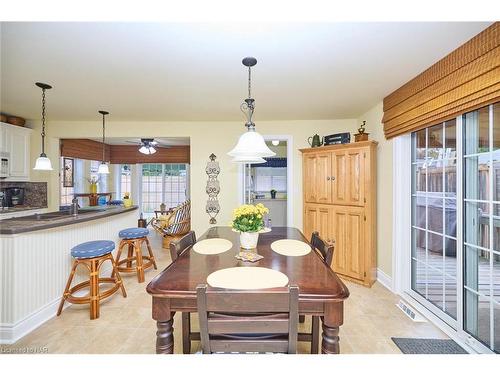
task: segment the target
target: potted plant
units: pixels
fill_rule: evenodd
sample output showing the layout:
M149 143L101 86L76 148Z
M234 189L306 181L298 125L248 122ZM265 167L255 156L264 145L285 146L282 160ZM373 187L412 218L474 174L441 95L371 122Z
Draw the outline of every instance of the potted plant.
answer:
M257 247L259 233L264 227L264 215L270 211L261 203L255 205L243 205L234 210L233 215L232 228L240 233L240 244L243 249L252 249Z
M126 192L125 193L123 199L124 208L125 207L131 207L132 205L132 199L130 199L130 193Z
M276 193L278 192L274 189L272 189L270 190L271 198L274 199L276 198Z

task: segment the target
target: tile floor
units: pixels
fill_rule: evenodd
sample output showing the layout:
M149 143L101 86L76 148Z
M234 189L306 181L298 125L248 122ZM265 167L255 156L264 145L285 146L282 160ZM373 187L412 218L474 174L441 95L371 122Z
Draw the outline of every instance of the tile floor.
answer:
M151 317L151 297L146 293L145 289L149 281L171 262L168 251L161 248L161 239L156 234L150 235L159 270L149 269L146 273L146 282L139 284L133 274L123 276L128 297L124 299L121 294L117 293L101 304L100 319L90 321L88 307L84 305L73 305L64 310L61 316L53 318L14 344L1 346L1 353L15 352L25 348L51 353L119 353L140 354L155 353L156 326ZM358 354L373 353L383 354L388 353L396 354L401 352L392 341L391 337L447 338L448 337L431 323L414 323L395 306L398 298L377 282L370 288L366 288L350 282L346 282L351 294L345 304L345 323L340 329L340 340L341 354L354 353ZM180 314L174 321L175 353L182 353ZM309 343L299 343L298 347L299 353L309 353ZM298 329L306 331L310 331L310 318L306 317L306 322ZM192 344L192 353L199 351L200 347L198 341ZM192 318L193 330L197 330L197 317Z

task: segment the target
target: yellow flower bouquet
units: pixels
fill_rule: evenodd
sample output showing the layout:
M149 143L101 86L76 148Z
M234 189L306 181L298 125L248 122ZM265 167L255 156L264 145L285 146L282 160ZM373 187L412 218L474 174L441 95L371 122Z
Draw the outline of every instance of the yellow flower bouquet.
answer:
M233 212L233 220L231 224L232 228L240 233L240 243L242 248L247 249L252 249L257 246L259 233L264 227L264 215L270 212L263 204L260 203L256 205L243 205L237 208Z

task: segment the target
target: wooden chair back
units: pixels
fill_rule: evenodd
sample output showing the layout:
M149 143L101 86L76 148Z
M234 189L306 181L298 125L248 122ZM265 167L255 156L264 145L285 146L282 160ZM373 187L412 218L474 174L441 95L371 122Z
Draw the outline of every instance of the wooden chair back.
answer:
M313 249L320 253L322 257L325 264L330 268L333 260L334 250L334 243L328 243L322 239L317 231L312 233L310 242Z
M296 353L297 348L298 322L298 298L299 290L297 286L264 290L236 290L209 288L205 285L198 285L197 290L197 299L200 327L200 334L203 353L235 353L254 352Z
M194 231L190 231L185 235L181 238L175 241L171 241L169 247L171 258L174 262L184 251L188 251L196 242L196 236Z

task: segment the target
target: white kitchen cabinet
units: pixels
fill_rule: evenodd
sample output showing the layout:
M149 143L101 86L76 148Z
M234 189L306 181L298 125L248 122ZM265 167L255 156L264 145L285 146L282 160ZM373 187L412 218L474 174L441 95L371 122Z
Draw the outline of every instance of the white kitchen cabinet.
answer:
M1 134L0 145L5 153L7 151L10 155L9 168L9 176L2 181L29 181L30 171L30 138L32 129L12 125L5 123L0 123L0 136Z

